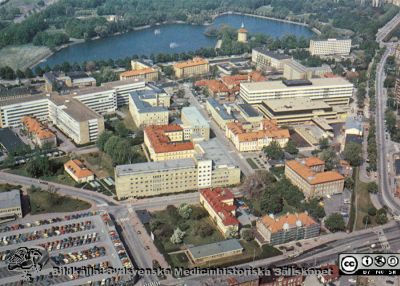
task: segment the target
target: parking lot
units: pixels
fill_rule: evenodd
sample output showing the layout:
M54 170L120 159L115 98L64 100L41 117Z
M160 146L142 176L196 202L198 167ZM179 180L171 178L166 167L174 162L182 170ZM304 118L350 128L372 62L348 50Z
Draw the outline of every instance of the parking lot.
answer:
M115 281L131 279L130 277L108 273L95 274L87 276L82 272L64 273L57 275L53 267L86 267L90 266L102 269L109 267L120 268L126 267L131 268L132 264L115 228L107 212L83 212L72 216L54 217L43 220L7 226L0 229L0 274L1 280L0 285L21 285L21 278L23 273L16 271L11 271L7 269L6 259L10 252L20 247L39 247L48 253L49 259L41 271L32 276L35 285L108 285L114 285Z
M335 194L330 196L330 198L326 197L324 197L324 207L327 217L333 213L341 213L347 225L347 223L349 218L349 214L351 205L351 191L344 189L344 191L340 194Z

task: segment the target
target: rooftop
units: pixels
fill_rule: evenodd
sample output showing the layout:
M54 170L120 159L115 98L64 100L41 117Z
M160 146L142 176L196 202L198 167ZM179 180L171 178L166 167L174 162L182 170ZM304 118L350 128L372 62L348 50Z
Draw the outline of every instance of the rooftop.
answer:
M64 168L67 169L72 172L75 176L79 178L83 178L91 176L95 175L94 174L91 170L87 169L85 165L79 160L75 160L77 159L73 160L70 160L64 164Z
M213 98L208 98L207 100L208 102L216 112L220 115L223 120L232 120L234 119L232 115L230 114L229 114L224 105L221 104Z
M283 81L268 81L258 82L242 83L241 85L244 89L249 90L253 92L277 91L281 90L296 89L304 89L306 90L311 88L348 87L353 87L353 84L341 77L337 77L333 78L314 78L307 80L312 84L303 85L300 81L293 82L295 81L285 81L286 85Z
M194 146L192 142L188 141L171 141L167 134L169 132L183 132L183 128L181 126L173 124L168 124L170 125L149 126L144 129L145 136L146 135L150 142L151 146L154 150L157 153L176 152L188 150L193 150Z
M144 68L135 70L131 70L124 72L119 75L122 77L131 77L139 75L143 75L151 73L157 72L154 68L148 67L149 68Z
M183 62L179 62L174 64L174 68L181 68L179 69L191 67L199 65L204 65L209 63L207 59L202 58L198 57L196 57L191 60Z
M314 219L309 216L307 212L302 212L304 213L287 214L277 218L275 218L272 216L266 215L261 218L261 223L273 233L275 233L287 229L298 227L308 227L317 224Z
M183 107L181 112L190 123L191 126L199 126L203 127L208 128L210 127L208 122L207 121L199 111L196 107L191 106L189 107Z
M236 206L233 203L234 195L229 189L225 188L217 188L213 189L204 189L200 191L200 195L204 198L221 219L222 223L226 226L233 225L239 225L239 220L231 213L236 210Z
M218 242L202 245L193 247L189 247L188 250L195 259L198 259L210 256L213 256L217 254L234 251L237 250L243 250L243 248L238 239L229 239L229 240L225 240Z
M290 59L291 57L287 55L282 53L278 53L273 51L271 51L264 47L259 47L252 50L254 50L265 55L275 59L280 60Z
M32 117L28 116L24 116L21 120L22 122L30 133L34 133L39 139L47 139L54 138L55 134L49 130L44 128L40 122L36 119Z
M21 207L21 201L20 194L20 190L10 190L12 191L0 192L0 209L12 208L17 207Z
M176 160L170 160L154 162L148 162L132 164L122 165L117 165L115 168L115 176L123 176L130 175L136 173L151 173L174 169L182 169L195 168L196 165L194 159L178 159Z
M155 89L151 89L141 90L137 90L130 93L130 96L137 109L139 113L163 112L168 112L168 111L165 107L161 106L154 106L143 100L148 99L155 99L159 96L161 96L160 92L162 91L156 88Z
M263 101L263 105L264 105L273 112L276 113L288 112L309 111L315 110L317 109L332 110L332 107L330 106L322 100L313 100L309 98L305 97L297 97L295 98L290 98L274 99Z
M220 166L236 166L234 162L224 148L226 148L218 142L216 137L211 139L206 141L201 141L196 145L201 148L202 152L200 152L199 156L203 159L207 160L212 160L214 164L217 168Z
M60 107L62 107L63 111L77 121L81 122L86 121L93 119L98 119L102 118L102 117L84 104L82 103L78 100L68 96L53 95L49 98L54 104Z
M24 95L5 97L0 97L0 106L5 106L14 104L18 104L30 102L40 100L46 100L49 98L42 94L37 94L39 95Z
M21 139L9 128L0 128L0 144L4 146L5 149L9 152L15 151L14 150L25 146L25 145Z
M262 116L256 109L249 104L237 104L238 108L248 117L258 117Z
M255 141L264 138L271 138L275 139L284 138L290 138L289 129L280 129L276 124L276 123L270 120L264 119L261 128L252 129L246 130L243 127L243 123L237 122L231 122L227 123L226 127L237 136L240 142L246 142Z

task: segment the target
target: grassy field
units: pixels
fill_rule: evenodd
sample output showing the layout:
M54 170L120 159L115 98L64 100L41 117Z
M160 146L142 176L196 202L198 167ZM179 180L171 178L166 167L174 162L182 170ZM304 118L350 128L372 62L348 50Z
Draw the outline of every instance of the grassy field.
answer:
M46 181L48 181L63 184L75 187L76 186L80 186L67 174L66 174L63 168L63 164L70 159L68 157L64 157L62 158L53 159L50 161L55 162L57 162L60 166L60 167L54 175L48 176L43 176L39 178ZM24 165L19 165L18 167L14 167L14 169L7 170L7 172L18 175L23 176L30 177L30 176L26 170L26 164L22 164Z
M0 49L0 61L1 65L7 66L7 65L14 69L19 69L23 70L25 69L34 63L47 56L51 54L50 48L44 47L40 47L29 44L28 45L14 46L10 46Z
M137 131L138 129L138 128L134 122L132 117L129 111L129 110L128 106L125 106L121 108L121 112L122 112L126 115L124 119L123 120L126 127L128 129L132 131Z
M42 190L37 190L35 191L29 190L28 193L31 209L31 214L51 213L60 212L70 212L84 210L90 208L91 205L88 203L80 200L58 195L59 194L50 194L49 192Z
M13 185L6 183L5 184L1 183L0 186L0 192L6 192L16 189L21 189L22 187L23 186L17 185Z
M105 178L110 176L114 178L114 170L110 156L106 154L103 152L95 152L97 153L92 153L84 154L80 155L80 159L86 164L88 168L95 172L96 176L101 179L101 178Z
M365 224L363 222L363 217L368 214L368 209L370 208L374 208L374 206L371 201L370 195L367 189L367 183L364 183L359 180L359 169L357 168L355 172L355 185L356 197L355 199L357 215L355 216L356 220L356 225L354 230L364 229L365 228ZM375 226L376 224L373 216L372 219L372 223L368 226Z
M259 168L255 162L250 158L247 158L246 160L251 167L251 168L255 169L259 169Z

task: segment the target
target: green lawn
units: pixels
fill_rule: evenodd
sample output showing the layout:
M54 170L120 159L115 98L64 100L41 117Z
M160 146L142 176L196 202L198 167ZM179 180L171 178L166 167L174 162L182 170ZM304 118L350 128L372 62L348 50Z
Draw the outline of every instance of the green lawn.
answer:
M54 175L48 176L44 176L40 177L40 179L56 183L63 184L75 187L80 185L73 180L68 174L66 174L63 168L63 164L70 159L68 157L64 157L62 158L52 159L51 161L56 163L59 167ZM22 176L31 177L27 172L26 169L26 164L24 164L16 167L7 171L7 172Z
M89 203L76 199L56 194L51 194L47 191L41 190L28 190L28 194L30 202L31 210L31 214L51 213L62 212L68 212L79 211L87 209L91 206Z
M368 214L368 209L370 208L374 208L374 206L371 201L370 195L367 189L367 183L361 182L359 179L359 169L357 168L355 172L355 188L356 194L357 206L357 214L356 218L357 218L355 230L363 229L365 228L365 224L363 222L363 217ZM376 225L374 217L372 217L372 223L368 226L374 226Z
M166 210L165 210L152 213L152 219L159 220L167 225L172 226L172 228L176 228L179 224L184 223L188 228L184 230L186 234L183 240L183 244L179 245L172 244L169 239L169 237L162 239L156 237L160 242L164 251L162 252L167 253L179 250L184 243L186 245L200 245L219 241L224 240L224 238L217 228L215 224L210 220L208 216L197 220L187 219L189 220L180 219L178 221L169 215ZM197 226L202 222L206 222L214 228L212 235L203 237L196 235Z
M31 44L15 46L8 46L0 49L0 63L5 66L7 65L14 69L14 70L19 69L23 70L25 69L34 63L47 56L50 55L51 51L49 48L41 46L35 46Z
M23 187L19 185L13 185L6 183L4 184L0 184L0 192L6 192L16 189L20 189Z
M132 131L137 131L138 129L138 128L134 122L134 121L129 111L129 107L127 106L125 106L121 108L121 112L122 112L126 115L124 119L123 118L124 125L125 123L126 128Z
M110 156L103 152L95 152L97 153L92 153L84 154L80 155L80 158L87 166L90 169L95 173L98 178L102 178L109 177L109 176L114 177L114 169L111 158Z
M251 167L251 168L255 169L259 169L258 165L250 158L247 158L246 160Z

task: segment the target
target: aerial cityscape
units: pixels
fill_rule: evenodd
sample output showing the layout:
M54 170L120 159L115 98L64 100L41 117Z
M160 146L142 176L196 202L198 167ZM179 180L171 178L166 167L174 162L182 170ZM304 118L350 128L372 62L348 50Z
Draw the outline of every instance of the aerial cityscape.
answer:
M0 286L47 285L236 286L400 285L400 1L396 0L145 0L0 0Z

